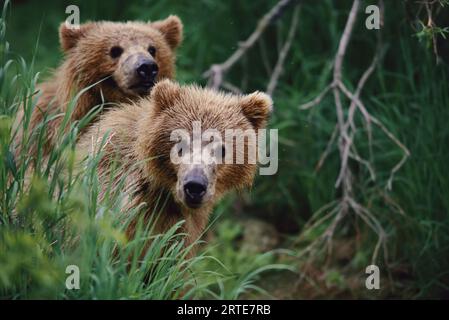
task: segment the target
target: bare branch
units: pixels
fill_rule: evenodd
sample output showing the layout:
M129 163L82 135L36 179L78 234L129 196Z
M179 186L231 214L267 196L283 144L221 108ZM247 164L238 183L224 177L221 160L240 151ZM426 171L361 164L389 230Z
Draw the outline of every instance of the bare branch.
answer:
M410 154L407 148L376 118L369 113L360 97L362 90L375 69L380 59L381 49L381 34L378 38L377 52L369 66L364 72L358 82L355 91L351 92L343 82L342 78L343 63L353 31L360 5L360 0L354 0L343 31L335 57L333 67L333 80L313 100L298 107L303 110L311 108L319 104L332 89L337 119L335 127L328 143L316 166L316 170L320 169L324 163L334 144L338 146L341 164L335 187L341 187L342 196L333 207L324 206L329 212L320 219L314 222L311 227L317 227L319 223L327 223L327 229L305 249L308 253L319 243L325 241L330 255L332 247L332 238L338 226L347 215L350 210L378 235L378 241L374 249L372 258L375 262L381 247L383 249L385 262L387 258L386 234L380 222L372 212L357 202L353 194L353 174L349 165L349 158L367 167L372 181L376 177L374 169L370 161L364 159L358 154L354 139L357 129L354 119L358 110L362 114L363 123L367 130L370 154L371 156L372 132L371 124L377 125L405 154L399 163L394 165L387 186L390 190L394 175L404 163ZM341 94L348 98L350 103L346 110L343 105ZM379 0L383 22L383 1Z
M267 94L272 95L274 91L277 86L278 80L283 70L283 66L288 53L292 44L297 29L299 13L299 7L295 9L293 16L288 36L283 47L282 48L280 53L278 59L266 90Z
M432 7L434 3L433 1L425 1L424 3L428 17L427 26L431 29L435 27L435 24L433 18L432 11ZM434 33L432 31L431 35L432 39L432 43L434 54L436 59L436 63L439 64L440 63L440 59L438 50L437 39Z
M388 180L387 185L387 189L392 190L392 182L394 175L402 166L410 155L410 151L408 149L404 144L400 142L398 138L393 135L385 126L382 122L375 117L368 113L364 105L359 98L354 96L348 89L344 89L345 94L358 106L369 120L371 122L378 126L403 152L404 154L401 160L395 165L390 174L390 178ZM340 88L345 88L343 84Z
M283 14L287 6L298 1L292 0L280 0L271 10L260 19L256 28L246 41L239 43L239 47L227 60L220 64L215 64L210 67L210 69L203 73L203 77L204 77L209 79L208 84L211 88L218 89L222 85L224 74L229 71L230 68L245 54L247 50L253 46L263 33L269 24Z
M315 167L315 171L319 171L325 161L331 150L337 136L338 132L338 124L336 124L330 139L329 140L325 149L325 150L320 157L320 158L316 166Z
M321 93L317 95L317 97L309 102L306 103L299 106L299 109L302 110L306 110L311 108L321 103L322 99L326 96L329 91L329 90L333 88L334 84L330 84L324 88L321 92Z
M351 37L353 29L356 19L357 15L360 5L360 0L354 0L353 4L346 23L342 36L340 40L338 49L335 60L334 73L334 80L337 81L341 79L342 65L344 57L346 53L347 46Z

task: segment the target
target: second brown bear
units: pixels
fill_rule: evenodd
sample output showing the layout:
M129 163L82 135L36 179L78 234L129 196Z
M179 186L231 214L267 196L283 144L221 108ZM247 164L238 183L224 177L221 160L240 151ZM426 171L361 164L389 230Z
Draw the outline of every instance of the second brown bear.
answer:
M51 78L38 87L38 102L31 115L29 130L32 131L46 119L49 119L44 144L44 154L47 154L54 145L58 131L70 102L81 89L93 86L80 96L75 106L70 122L81 119L94 107L104 102L108 103L109 108L112 104L137 100L139 97L146 96L157 81L166 78L172 79L174 75L175 51L182 40L183 25L177 16L170 16L166 19L149 23L137 22L118 23L110 22L93 22L82 24L77 29L68 27L64 22L60 28L60 40L62 49L65 55L64 61ZM36 153L36 145L29 146L32 155ZM21 142L23 133L19 130L17 141ZM23 117L23 109L18 116L18 123Z

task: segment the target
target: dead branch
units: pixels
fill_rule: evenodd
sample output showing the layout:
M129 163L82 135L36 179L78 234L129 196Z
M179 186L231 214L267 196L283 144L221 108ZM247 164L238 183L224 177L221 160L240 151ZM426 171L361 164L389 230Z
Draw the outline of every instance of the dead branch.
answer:
M427 25L427 27L431 29L435 27L436 26L433 19L432 11L432 7L434 3L434 1L430 1L428 0L424 3L428 18ZM438 50L437 41L437 39L433 31L431 35L432 39L432 43L434 54L436 59L436 63L439 64L440 62L440 58Z
M298 3L298 0L280 0L271 10L260 19L255 30L253 32L248 39L240 43L238 48L227 60L222 63L212 65L209 70L203 73L203 77L208 79L208 86L218 90L223 82L223 77L232 67L246 52L249 49L255 44L270 23L281 16L289 5L293 3Z
M329 140L326 147L319 160L316 166L315 165L315 170L316 172L320 170L331 150L337 136L338 132L338 124L336 124L330 139Z
M360 0L354 0L353 4L350 12L341 38L339 44L338 49L335 60L334 71L334 81L341 80L342 68L343 60L346 53L347 46L352 35L353 28L356 20L357 15L360 5Z
M357 131L354 119L357 111L362 115L363 123L367 131L370 154L371 156L372 134L371 123L376 126L403 151L403 157L392 169L387 184L387 188L391 189L394 174L400 169L410 155L409 150L385 126L382 122L369 113L360 97L362 91L366 83L374 71L380 59L381 45L381 38L379 32L378 44L376 52L371 63L362 75L358 82L354 92L348 89L342 79L344 59L353 31L360 5L360 0L354 0L339 43L333 66L333 79L314 99L309 102L299 106L302 111L319 105L326 95L332 90L337 118L334 130L328 143L316 166L317 171L321 168L335 143L337 144L340 156L340 170L334 187L341 187L342 196L333 209L329 210L332 206L320 211L319 215L314 216L311 222L311 226L316 226L318 221L330 223L326 229L317 240L308 247L313 248L318 243L326 241L329 254L332 246L332 238L338 226L350 210L375 232L378 236L378 241L373 252L373 261L377 260L378 252L382 246L384 254L384 259L387 260L386 233L381 224L374 214L355 200L353 193L353 183L352 178L353 174L349 166L349 159L359 162L367 168L373 181L376 176L375 171L370 161L364 159L360 156L354 143L354 138ZM341 93L351 102L346 110L343 106ZM379 5L381 9L381 21L383 21L383 1L379 0Z
M309 102L306 103L299 106L299 109L304 110L310 109L311 108L321 103L322 100L333 87L333 83L327 85L314 99Z
M293 16L289 32L286 40L279 54L279 56L273 72L266 90L267 94L272 95L277 86L279 78L283 70L284 63L293 41L296 33L298 23L299 11L299 7L295 9Z

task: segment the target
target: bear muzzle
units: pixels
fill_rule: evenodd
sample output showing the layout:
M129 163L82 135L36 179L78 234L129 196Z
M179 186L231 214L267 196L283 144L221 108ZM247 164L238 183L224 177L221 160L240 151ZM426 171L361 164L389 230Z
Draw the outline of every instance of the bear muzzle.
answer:
M199 170L194 170L185 176L183 188L184 192L184 199L187 206L191 208L199 208L202 204L205 196L207 192L208 185L208 181L206 176Z
M158 65L154 59L144 56L139 56L133 64L131 73L132 77L132 83L128 88L140 95L148 94L150 90L154 85L157 79L159 71Z
M143 85L148 84L154 84L156 78L158 73L158 66L156 62L155 61L147 60L143 60L136 69L137 76L140 80Z

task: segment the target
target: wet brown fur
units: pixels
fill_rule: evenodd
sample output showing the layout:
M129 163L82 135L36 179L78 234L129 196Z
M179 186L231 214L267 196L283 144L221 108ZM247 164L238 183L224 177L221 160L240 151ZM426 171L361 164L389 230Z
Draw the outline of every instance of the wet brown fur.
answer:
M143 203L147 204L144 214L147 220L153 215L161 194L168 199L156 223L156 232L165 232L176 223L184 219L183 231L188 235L186 243L187 245L198 239L204 230L214 205L223 195L233 189L241 189L252 185L257 166L253 164L219 164L216 171L216 185L214 198L199 209L190 209L174 197L177 178L177 167L170 160L169 155L174 142L169 140L172 130L182 128L191 131L192 121L198 120L202 121L202 129L213 128L223 133L225 129L259 129L265 127L271 108L271 99L262 92L244 96L224 94L194 86L180 86L170 81L166 80L158 83L152 91L151 96L133 104L127 104L105 113L98 122L81 137L77 150L83 154L96 152L103 137L108 136L107 142L102 149L103 154L98 168L103 191L107 188L112 163L118 160L123 167L114 181L118 181L125 176L125 187L122 191L131 191L131 198L124 206L125 210ZM129 236L132 237L134 230L129 230Z

